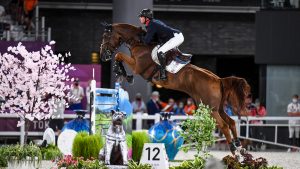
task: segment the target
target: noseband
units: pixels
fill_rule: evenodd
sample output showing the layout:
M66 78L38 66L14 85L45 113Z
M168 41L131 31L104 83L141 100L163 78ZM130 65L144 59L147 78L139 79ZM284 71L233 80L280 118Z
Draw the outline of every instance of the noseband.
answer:
M121 41L119 42L119 46L117 47L113 47L109 42L112 34L112 30L111 28L107 28L103 31L107 32L108 39L109 40L103 43L101 43L100 48L101 49L105 50L104 51L104 55L103 53L104 57L103 55L105 61L111 60L111 57L112 55L118 48L123 42ZM112 51L110 50L113 49Z

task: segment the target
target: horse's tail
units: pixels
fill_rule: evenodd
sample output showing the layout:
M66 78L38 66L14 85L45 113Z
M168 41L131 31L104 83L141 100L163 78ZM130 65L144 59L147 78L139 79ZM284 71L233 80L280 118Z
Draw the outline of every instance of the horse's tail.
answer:
M222 86L223 90L222 91L222 99L220 107L222 106L222 109L224 105L224 101L226 101L232 106L233 110L234 113L239 116L246 115L245 108L245 99L248 94L249 94L251 89L249 85L245 79L232 76L231 77L221 78Z

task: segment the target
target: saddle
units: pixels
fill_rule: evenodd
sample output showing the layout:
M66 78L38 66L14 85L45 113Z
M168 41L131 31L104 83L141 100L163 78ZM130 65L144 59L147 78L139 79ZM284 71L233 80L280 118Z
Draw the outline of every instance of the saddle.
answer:
M192 55L190 54L186 54L181 52L178 48L174 48L166 53L165 58L166 56L166 70L171 73L175 74L176 73L182 68L189 63L190 63ZM153 48L152 53L152 57L153 61L159 65L160 65L157 54L157 52L160 46L158 44L157 46Z
M183 53L177 48L173 49L167 52L166 55L166 60L167 58L166 62L168 66L171 62L171 61L175 60L179 60L178 59L183 62L190 62L192 57L192 55L191 54Z

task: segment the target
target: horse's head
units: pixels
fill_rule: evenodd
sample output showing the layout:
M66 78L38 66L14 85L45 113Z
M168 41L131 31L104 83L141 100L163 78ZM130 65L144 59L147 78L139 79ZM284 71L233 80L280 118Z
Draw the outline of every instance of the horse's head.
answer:
M105 27L104 32L102 36L102 42L100 48L100 56L102 61L108 61L112 59L112 55L115 51L121 44L121 39L119 34L114 29L112 24L103 23L105 24L103 24Z
M144 30L138 27L128 24L112 24L102 23L105 27L102 39L102 43L100 47L100 56L102 61L107 61L111 60L112 56L112 55L119 46L123 43L129 44L129 46L139 43L139 35L145 32L144 31Z

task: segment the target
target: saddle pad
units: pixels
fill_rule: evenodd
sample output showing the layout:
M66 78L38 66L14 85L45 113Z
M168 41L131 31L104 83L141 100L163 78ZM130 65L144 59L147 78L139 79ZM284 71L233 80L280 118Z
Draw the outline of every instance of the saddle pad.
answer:
M180 70L187 64L190 62L188 61L189 62L185 62L181 60L176 57L176 59L170 62L171 63L167 65L166 68L167 71L174 74L178 72ZM158 45L152 50L151 57L152 55L152 60L159 65L160 65L157 54L157 52L160 46Z

